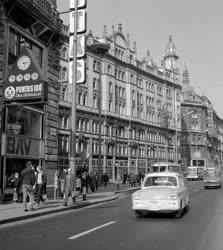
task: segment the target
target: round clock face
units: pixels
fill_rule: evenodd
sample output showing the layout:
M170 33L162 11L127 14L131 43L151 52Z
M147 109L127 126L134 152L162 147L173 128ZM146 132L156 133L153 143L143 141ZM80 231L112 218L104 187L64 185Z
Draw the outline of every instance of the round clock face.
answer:
M29 73L26 73L24 76L24 80L27 81L29 81L31 77Z
M27 56L23 55L25 56L21 56L18 61L17 64L18 68L21 70L25 70L29 68L31 63L31 59Z
M11 83L15 81L16 78L15 75L10 75L8 79L9 79L9 83L10 81Z
M37 74L39 73L35 72L34 73L33 72L31 76L32 80L37 80L39 75Z
M22 74L18 74L16 77L16 81L18 81L19 82L23 80L23 75Z

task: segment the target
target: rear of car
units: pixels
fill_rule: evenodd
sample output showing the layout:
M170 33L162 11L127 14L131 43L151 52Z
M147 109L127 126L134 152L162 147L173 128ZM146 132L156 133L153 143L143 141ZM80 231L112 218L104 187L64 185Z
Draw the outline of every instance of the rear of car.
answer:
M183 209L188 203L185 202L187 190L184 185L180 185L179 177L180 175L176 173L159 173L155 174L149 174L144 180L142 185L142 189L135 192L132 196L132 209L137 213L135 214L140 214L145 211L149 212L153 212L172 213L178 211L180 211L181 214Z
M221 177L215 174L210 174L205 176L203 181L204 185L204 187L205 189L210 188L220 188L222 187L221 178Z
M187 174L186 176L187 180L200 180L200 177L198 172L198 168L196 167L188 167L187 170Z

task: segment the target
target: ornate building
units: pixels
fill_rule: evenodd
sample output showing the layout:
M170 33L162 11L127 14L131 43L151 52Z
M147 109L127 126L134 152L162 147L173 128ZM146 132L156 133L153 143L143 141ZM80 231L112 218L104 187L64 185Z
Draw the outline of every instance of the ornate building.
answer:
M222 143L223 121L217 114L208 98L204 96L198 96L192 87L191 87L190 83L189 74L186 66L183 72L182 86L183 100L181 106L181 122L182 126L181 139L181 151L182 161L185 166L203 166L222 167Z
M142 61L138 60L136 43L131 47L129 34L124 35L121 23L117 28L113 27L111 34L107 34L106 25L101 37L94 36L91 30L87 36L87 82L82 85L77 85L77 141L76 145L77 157L77 170L85 166L91 171L97 172L99 147L98 137L99 131L98 111L100 69L100 65L102 66L101 83L102 103L102 161L103 171L107 172L112 180L116 179L117 174L147 172L152 162L164 160L175 161L180 159L180 155L177 149L179 145L179 137L176 141L176 130L180 131L181 126L180 122L180 99L181 87L178 80L177 74L178 74L176 50L171 37L170 38L167 45L164 58L164 62L161 67L157 67L148 51ZM99 40L107 43L111 46L109 52L101 59L99 55L91 50L91 45ZM69 91L69 84L66 91L64 88L64 92ZM166 123L162 122L166 119Z
M48 179L48 190L53 186L53 177L58 165L58 156L57 133L59 117L59 87L58 80L59 76L58 57L59 51L61 44L61 21L56 10L56 1L44 0L5 0L0 2L0 80L1 96L0 117L2 118L1 127L1 142L0 181L1 197L5 199L13 192L13 185L11 181L16 171L20 173L25 166L26 161L31 160L34 165L41 164L46 171Z

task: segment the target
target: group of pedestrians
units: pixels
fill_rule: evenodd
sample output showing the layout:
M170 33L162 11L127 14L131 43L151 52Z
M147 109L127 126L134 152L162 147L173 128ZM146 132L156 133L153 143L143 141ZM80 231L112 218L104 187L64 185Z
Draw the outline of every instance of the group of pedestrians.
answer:
M87 196L87 194L89 191L93 192L97 191L98 187L98 178L97 174L91 173L93 172L89 173L86 171L81 172L83 173L77 173L76 178L69 167L67 171L65 168L61 174L60 173L59 180L59 188L61 196L61 198L64 198L64 205L67 206L70 198L71 200L72 198L72 202L74 202L80 198L81 195L83 200L86 200Z
M37 205L40 205L41 201L43 204L46 199L46 191L47 177L43 170L41 166L34 167L31 161L27 161L26 163L26 167L22 170L21 175L19 178L19 173L15 173L14 185L15 187L14 191L13 198L14 201L18 201L20 197L20 190L22 189L23 202L24 212L28 211L28 207L27 205L29 201L30 205L30 210L34 210L33 205L34 207L34 195L36 194L37 201ZM28 200L27 202L27 198L29 198Z

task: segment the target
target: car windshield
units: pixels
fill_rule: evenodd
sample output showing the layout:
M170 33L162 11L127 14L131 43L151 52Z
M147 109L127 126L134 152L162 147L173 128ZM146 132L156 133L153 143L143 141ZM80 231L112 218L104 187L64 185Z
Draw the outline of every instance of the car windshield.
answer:
M177 186L177 179L175 177L169 176L151 176L149 177L145 180L144 187L157 186Z

